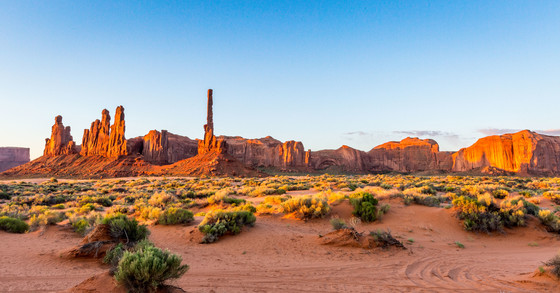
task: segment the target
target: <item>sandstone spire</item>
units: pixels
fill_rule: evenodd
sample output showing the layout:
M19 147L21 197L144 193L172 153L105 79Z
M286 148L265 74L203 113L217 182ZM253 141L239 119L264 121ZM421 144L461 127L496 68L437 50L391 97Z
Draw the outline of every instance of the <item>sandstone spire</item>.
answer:
M127 155L127 151L125 135L125 123L124 108L121 104L121 106L117 107L115 111L115 119L114 123L110 129L110 133L107 154L110 157L115 157L123 155Z
M209 88L207 98L207 122L204 126L205 133L203 141L199 141L198 148L198 154L203 154L214 151L218 153L226 153L226 145L224 140L217 140L214 134L213 115L213 90Z
M80 154L83 156L90 156L97 155L109 157L123 155L127 155L126 144L126 140L124 136L125 129L124 112L124 107L118 106L115 112L115 123L110 127L111 117L108 110L104 109L102 112L102 117L101 121L98 119L92 122L90 129L85 129L82 141L82 148Z
M69 126L65 127L62 122L62 116L55 116L55 123L52 127L51 139L47 138L44 151L44 156L53 156L67 154L72 154L77 153L73 139L71 135L71 129Z

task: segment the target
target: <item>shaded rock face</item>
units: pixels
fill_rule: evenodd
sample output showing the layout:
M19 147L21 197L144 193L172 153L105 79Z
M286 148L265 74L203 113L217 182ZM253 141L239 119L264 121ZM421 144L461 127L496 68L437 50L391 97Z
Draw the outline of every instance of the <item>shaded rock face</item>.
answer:
M104 109L102 112L102 120L95 120L91 125L90 129L85 129L83 136L80 154L83 156L89 156L98 155L108 157L116 157L128 154L127 146L127 142L124 135L125 130L124 111L124 107L118 106L115 112L115 122L111 127L110 124L111 118L108 110Z
M142 148L140 152L144 157L144 160L156 164L167 164L174 163L181 160L195 156L198 150L198 146L197 142L186 137L173 134L165 130L160 131L152 130L142 138Z
M290 141L282 142L269 136L261 139L247 139L240 137L236 137L220 136L219 139L223 139L227 145L227 153L244 164L253 167L274 167L283 169L287 169L308 166L308 154L304 149L302 142Z
M30 161L30 148L12 147L0 147L0 172L22 165Z
M45 148L43 154L46 156L53 156L71 154L77 153L76 146L71 135L71 129L69 126L65 127L62 122L62 116L55 116L55 123L52 127L51 138L46 140Z
M467 171L480 168L491 167L503 170L509 172L533 174L558 174L560 171L560 137L543 135L526 130L511 134L498 135L481 138L474 144L467 148L463 148L453 155L453 171Z
M209 152L216 152L221 154L226 152L227 145L226 145L225 141L216 138L214 134L213 115L213 90L209 88L207 98L207 124L204 125L204 132L205 130L204 140L198 142L198 154L202 155Z
M364 172L368 170L370 163L368 154L345 145L336 150L323 150L311 152L308 159L310 167L316 170L323 170L334 167L340 171L351 172Z
M439 152L439 146L436 141L429 139L412 138L408 137L398 142L388 142L374 148L368 152L371 164L370 171L384 172L388 171L405 172L411 172L433 170L450 170L452 165L451 152Z

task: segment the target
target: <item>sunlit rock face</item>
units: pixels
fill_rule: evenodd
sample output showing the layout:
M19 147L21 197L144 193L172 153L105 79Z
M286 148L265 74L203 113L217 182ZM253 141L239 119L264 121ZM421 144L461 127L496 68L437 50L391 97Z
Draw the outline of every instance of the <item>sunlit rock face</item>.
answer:
M51 137L46 139L45 148L43 154L46 156L56 156L60 155L73 154L77 153L76 145L71 135L71 129L69 126L65 127L62 122L62 116L55 116L55 123L52 127Z
M305 152L302 142L290 141L282 142L269 136L258 139L247 139L240 137L236 137L220 136L219 139L223 139L227 145L227 153L244 164L253 167L276 167L282 169L287 169L301 167L306 167L308 163L306 159L309 153Z
M560 171L560 137L542 135L528 130L524 130L513 134L508 134L485 137L480 139L474 144L467 148L463 148L453 155L453 171L467 171L479 168L488 167L493 167L509 172L533 174L558 174Z
M398 142L393 141L385 143L374 148L368 152L370 159L370 171L376 171L381 172L385 171L406 172L412 172L432 170L450 170L452 165L451 152L440 152L438 143L431 139L426 139L412 138L408 137Z
M124 106L120 106L116 108L115 115L115 123L111 126L110 124L111 118L108 110L104 109L102 112L102 119L92 122L90 129L84 129L80 154L83 156L90 156L97 155L107 157L116 157L128 154L127 143L124 133L125 133Z
M11 168L19 166L24 164L30 161L30 148L14 147L0 147L0 173Z

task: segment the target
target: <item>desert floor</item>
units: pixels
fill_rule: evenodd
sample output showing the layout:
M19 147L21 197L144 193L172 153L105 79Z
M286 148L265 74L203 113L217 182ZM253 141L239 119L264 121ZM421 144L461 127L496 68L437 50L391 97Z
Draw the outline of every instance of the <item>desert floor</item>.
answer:
M160 247L181 255L190 270L181 278L170 283L191 292L411 292L485 291L490 292L552 292L558 289L558 281L538 274L538 267L557 253L560 246L560 238L545 231L535 218L525 227L508 230L506 234L478 234L464 231L461 224L453 215L451 210L416 205L404 206L400 200L385 200L392 208L380 221L371 224L357 223L356 230L366 232L389 228L393 235L405 243L407 250L393 248L388 250L320 245L321 236L333 230L328 218L306 222L269 215L259 216L255 226L235 236L227 236L212 244L199 244L199 235L194 227L203 219L199 216L191 226L150 226L150 240ZM108 270L108 266L101 264L98 260L66 259L59 256L61 252L76 245L82 239L68 227L54 225L46 230L23 234L11 234L0 231L0 260L0 292L44 292L68 290L92 276ZM351 218L352 207L345 202L334 207L331 215L346 219ZM456 241L464 244L465 248L458 248Z

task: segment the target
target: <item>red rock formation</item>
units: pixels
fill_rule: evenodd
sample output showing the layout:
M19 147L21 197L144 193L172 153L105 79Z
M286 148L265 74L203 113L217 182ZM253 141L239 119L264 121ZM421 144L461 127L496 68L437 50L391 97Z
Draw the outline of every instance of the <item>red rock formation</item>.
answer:
M0 172L22 165L30 161L30 149L21 147L0 147Z
M62 116L55 116L55 123L52 127L52 131L50 140L47 137L44 152L44 156L54 156L61 155L72 154L77 153L75 143L71 135L71 129L69 126L65 127L62 122Z
M108 157L115 157L128 154L127 147L127 143L124 134L125 130L124 111L124 107L120 106L116 108L115 123L110 127L110 122L111 118L108 110L104 109L102 112L102 120L95 120L91 125L90 129L85 129L84 132L80 154L83 156L87 156L98 155Z
M108 157L116 157L124 155L127 155L127 146L125 136L125 124L124 107L120 106L115 109L115 121L111 127L108 147L107 152Z
M560 173L560 137L543 135L528 130L524 130L513 134L496 135L482 138L470 147L461 149L457 153L453 154L453 171L466 171L486 167L492 167L509 172L535 174L556 174Z
M227 153L244 164L253 167L274 167L282 169L299 168L308 166L308 160L306 160L309 154L305 152L302 142L288 141L283 143L269 136L261 139L247 139L240 137L234 137L220 136L219 138L224 140L228 146Z
M323 150L312 152L310 153L309 164L314 170L324 170L328 168L335 169L335 171L356 172L360 173L365 172L368 170L370 163L368 154L345 145L336 150Z
M378 146L369 151L370 161L371 165L369 171L382 172L390 171L401 172L412 172L434 170L450 170L452 163L450 152L439 152L439 146L436 141L429 139L412 138L408 137L398 142L388 142Z
M214 134L213 115L213 93L212 89L209 89L207 99L207 122L204 126L205 133L203 141L199 141L198 146L198 154L204 154L209 152L226 153L226 145L225 141L216 138Z
M174 163L181 160L195 156L198 150L198 146L197 142L186 137L173 134L165 130L159 131L153 130L143 137L143 144L140 152L146 161L157 164L167 164Z

